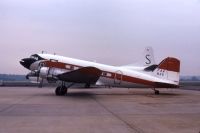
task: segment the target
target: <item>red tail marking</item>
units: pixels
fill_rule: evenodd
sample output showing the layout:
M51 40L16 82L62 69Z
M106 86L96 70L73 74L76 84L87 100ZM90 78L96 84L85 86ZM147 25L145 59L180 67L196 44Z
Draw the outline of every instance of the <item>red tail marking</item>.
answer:
M169 71L180 72L180 61L178 59L170 57L169 57L165 59L159 64L158 68L161 69L168 70Z

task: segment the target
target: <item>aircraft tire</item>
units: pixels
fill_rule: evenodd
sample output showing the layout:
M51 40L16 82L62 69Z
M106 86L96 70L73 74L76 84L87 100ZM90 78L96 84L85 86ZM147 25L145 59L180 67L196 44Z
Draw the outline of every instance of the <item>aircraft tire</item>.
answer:
M60 86L58 86L55 91L56 96L60 96Z
M159 95L161 93L157 90L155 90L155 95Z
M58 86L55 91L55 94L58 96L65 96L63 95L67 94L67 88L64 86Z

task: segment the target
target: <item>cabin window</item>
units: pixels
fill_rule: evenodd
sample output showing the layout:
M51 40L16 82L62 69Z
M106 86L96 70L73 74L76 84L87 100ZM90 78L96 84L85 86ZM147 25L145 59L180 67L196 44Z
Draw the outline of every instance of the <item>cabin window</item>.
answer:
M74 65L74 70L76 70L80 68L76 66L75 67Z
M71 70L74 70L74 66L71 65Z
M111 73L107 73L107 77L111 77L113 75Z
M106 74L108 73L104 72L103 71L102 76L106 76Z
M111 73L103 72L102 75L103 76L107 77L111 77L113 75Z
M69 65L65 65L66 70L67 69L71 69L71 66Z

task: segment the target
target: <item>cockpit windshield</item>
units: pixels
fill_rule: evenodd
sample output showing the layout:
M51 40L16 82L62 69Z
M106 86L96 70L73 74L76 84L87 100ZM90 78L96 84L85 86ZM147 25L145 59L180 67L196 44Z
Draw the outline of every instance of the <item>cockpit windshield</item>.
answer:
M31 59L35 59L36 61L41 60L45 60L43 58L36 54L30 56Z

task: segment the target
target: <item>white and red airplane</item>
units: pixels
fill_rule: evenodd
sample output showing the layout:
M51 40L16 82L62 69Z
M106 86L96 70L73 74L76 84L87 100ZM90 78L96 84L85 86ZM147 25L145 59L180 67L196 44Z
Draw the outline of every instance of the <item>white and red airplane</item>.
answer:
M20 64L31 71L27 76L27 78L33 77L37 77L38 81L40 78L42 83L44 79L51 83L53 81L61 81L62 84L57 87L54 93L59 96L67 94L67 89L76 84L84 85L85 88L89 88L93 86L101 86L131 88L152 88L155 92L155 94L159 94L159 91L155 88L175 88L179 87L180 60L172 57L168 57L161 62L160 64L156 65L154 59L152 48L149 47L145 49L145 53L143 62L142 66L135 65L119 66L113 66L92 62L76 59L50 54L34 54L29 58L21 59Z

